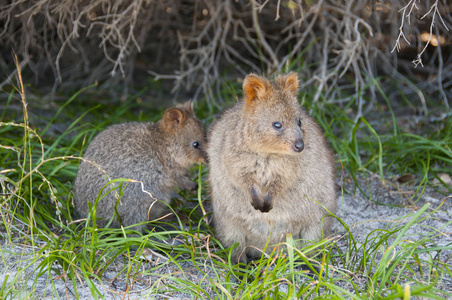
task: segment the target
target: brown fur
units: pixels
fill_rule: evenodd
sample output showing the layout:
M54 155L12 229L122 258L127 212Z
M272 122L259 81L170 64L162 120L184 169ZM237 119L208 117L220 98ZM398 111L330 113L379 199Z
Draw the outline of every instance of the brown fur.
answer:
M115 213L115 204L119 215L115 216L112 226L117 227L121 224L126 226L158 218L165 214L168 210L165 203L169 203L174 187L178 187L182 189L194 189L197 185L189 179L188 168L194 164L206 161L205 144L205 132L201 122L195 117L190 102L167 110L162 118L157 123L140 123L136 122L113 125L95 137L89 146L80 165L75 182L75 209L81 217L87 217L89 213L88 203L93 204L102 188L111 180L119 178L132 179L139 182L124 183L125 188L118 204L117 193L113 192L106 194L114 185L108 186L102 194L106 196L99 201L97 207L98 224L104 226ZM193 146L194 141L199 143L199 149ZM143 185L143 189L151 194L142 191L141 181Z
M298 78L296 72L285 76L279 76L273 82L252 74L246 77L243 84L244 99L225 112L217 123L213 125L210 135L208 149L210 172L209 178L211 186L214 221L217 236L226 248L238 242L240 246L233 251L233 260L247 262L247 255L261 255L259 249L264 249L267 242L272 245L285 241L286 234L291 233L295 239L313 240L322 238L322 229L325 236L331 233L332 217L323 218L329 214L321 205L334 214L336 207L333 158L318 124L302 109L297 100ZM276 130L273 126L274 122L280 122L282 128ZM266 251L272 251L270 246Z

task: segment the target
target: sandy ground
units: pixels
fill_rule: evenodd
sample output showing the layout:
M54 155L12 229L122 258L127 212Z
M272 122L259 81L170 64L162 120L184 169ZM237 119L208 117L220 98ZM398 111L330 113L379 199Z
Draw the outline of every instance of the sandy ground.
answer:
M452 245L452 227L451 223L452 207L452 195L446 196L436 191L432 187L427 187L422 195L415 201L410 201L409 197L416 193L417 186L411 185L399 185L396 180L382 183L378 176L371 174L359 178L359 184L364 188L363 193L371 195L370 199L358 190L353 195L353 181L348 177L344 178L342 191L338 193L338 214L349 227L353 236L359 245L367 239L374 239L380 232L371 233L377 229L387 229L405 225L411 220L416 212L427 203L431 204L422 217L430 216L422 221L417 223L406 231L404 240L416 241L426 236L436 235L426 247ZM58 277L54 271L45 272L37 279L37 285L33 284L37 275L36 268L40 261L30 264L29 260L32 256L31 249L9 244L3 240L0 264L0 282L16 280L18 286L27 285L29 291L36 289L41 298L53 298L56 293L62 298L75 298L74 289L71 282L65 282L63 278L55 280L55 291L48 281L50 273L52 278ZM117 271L125 265L124 259L117 259L103 276L102 280L103 284L97 283L96 288L104 294L106 299L121 299L126 291L126 279L123 275L117 276ZM146 295L152 298L173 298L182 299L191 297L180 293L165 293L161 295L147 295L152 290L150 286L165 285L167 281L151 276L136 279L128 295L128 299L139 299ZM346 249L347 245L346 231L343 226L337 223L335 234L338 238L337 243L340 249ZM77 288L80 299L92 299L92 293L81 277L77 282ZM419 254L421 259L426 259L439 255L442 262L451 259L451 250L444 250L439 253L437 251ZM174 276L183 276L176 265L169 263L157 270L163 276L170 274L180 274ZM196 269L192 264L183 262L181 266L195 278L202 278L203 274ZM439 288L452 292L452 283L451 278L443 278ZM201 259L199 265L207 272L211 272ZM26 272L16 273L19 267L26 268ZM350 288L345 281L344 288ZM21 288L25 294L26 289ZM54 266L57 270L60 266ZM148 263L144 262L143 267Z

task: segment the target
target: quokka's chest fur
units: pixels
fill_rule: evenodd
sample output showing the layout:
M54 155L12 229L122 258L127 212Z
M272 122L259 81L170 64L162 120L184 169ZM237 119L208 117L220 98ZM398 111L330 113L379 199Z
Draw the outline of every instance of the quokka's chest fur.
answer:
M269 188L275 189L273 192L277 194L294 185L298 178L300 170L299 167L299 161L293 157L286 157L273 155L267 156L262 156L258 154L254 154L254 159L249 161L250 165L246 167L253 176L253 178L258 185L268 189Z

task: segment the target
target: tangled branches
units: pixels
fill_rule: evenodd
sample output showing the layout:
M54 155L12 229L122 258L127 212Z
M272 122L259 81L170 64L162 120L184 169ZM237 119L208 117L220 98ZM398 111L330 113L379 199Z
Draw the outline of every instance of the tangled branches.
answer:
M452 55L450 33L452 18L447 0L425 1L320 0L316 1L288 0L279 1L191 0L180 1L168 0L82 0L41 0L27 1L16 0L0 9L0 43L4 45L0 64L4 70L13 70L8 60L11 49L20 54L22 62L33 71L37 84L50 77L55 78L54 87L67 83L73 86L84 85L95 80L110 82L137 80L146 71L159 79L173 79L175 93L186 89L194 91L195 100L204 94L211 104L221 100L220 79L241 77L250 72L274 73L289 68L298 70L303 78L302 88L315 88L314 101L324 100L339 102L356 101L358 118L373 103L366 98L377 99L374 80L383 74L398 78L404 93L419 95L424 112L427 108L424 95L440 98L447 108L452 86ZM345 97L344 89L351 96Z
M66 81L73 85L82 80L81 84L85 84L87 74L89 82L105 79L108 75L112 77L119 75L123 77L131 76L136 55L141 52L147 35L156 25L160 26L167 21L166 17L161 15L161 11L172 5L171 1L120 0L116 1L103 0L85 1L69 0L63 1L49 0L19 1L19 0L0 8L0 22L4 23L4 28L0 35L0 42L7 46L2 48L3 62L3 67L7 67L8 52L12 50L21 55L21 59L30 67L35 75L36 83L41 82L50 69L57 85Z

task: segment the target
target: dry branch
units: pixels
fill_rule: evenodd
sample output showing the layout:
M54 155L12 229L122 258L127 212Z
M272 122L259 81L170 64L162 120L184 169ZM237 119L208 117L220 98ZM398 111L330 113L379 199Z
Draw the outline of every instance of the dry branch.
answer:
M10 57L11 49L19 54L22 62L33 72L36 84L49 85L48 78L53 78L54 89L68 84L75 88L96 81L116 84L124 79L127 85L143 76L143 70L158 78L174 80L173 92L177 94L190 89L195 99L205 96L212 105L223 99L220 91L222 78L239 78L250 72L267 73L280 72L288 68L297 69L304 78L302 88L317 88L313 101L356 102L357 118L368 109L377 95L371 82L382 75L399 78L404 93L418 95L423 109L427 109L424 96L441 99L448 109L452 82L452 58L450 30L452 22L451 9L446 0L425 1L415 0L395 1L348 0L282 1L188 0L184 1L158 0L37 0L27 1L15 0L0 8L0 44L4 45L1 50L0 65L6 74L15 70ZM380 85L389 90L394 87L383 80Z

